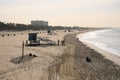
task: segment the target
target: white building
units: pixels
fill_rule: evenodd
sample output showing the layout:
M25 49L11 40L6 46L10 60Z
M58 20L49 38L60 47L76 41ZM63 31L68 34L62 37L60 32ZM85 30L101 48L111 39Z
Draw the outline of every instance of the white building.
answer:
M41 21L35 20L37 21L31 21L31 25L34 26L48 26L48 21Z

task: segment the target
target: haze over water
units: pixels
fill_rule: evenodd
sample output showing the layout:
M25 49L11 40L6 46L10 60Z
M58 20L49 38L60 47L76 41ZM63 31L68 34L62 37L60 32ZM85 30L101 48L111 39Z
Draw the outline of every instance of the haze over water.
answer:
M120 29L111 29L107 30L103 30L99 31L90 32L80 35L77 36L79 37L81 41L86 42L92 44L97 47L103 50L118 56L120 56Z

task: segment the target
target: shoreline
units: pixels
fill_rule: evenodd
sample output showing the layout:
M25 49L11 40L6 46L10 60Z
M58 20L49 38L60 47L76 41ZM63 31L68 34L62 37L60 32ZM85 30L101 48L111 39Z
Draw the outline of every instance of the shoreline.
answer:
M104 58L108 59L116 64L120 66L120 62L118 61L120 61L120 57L111 53L108 52L100 49L92 44L85 42L83 42L85 45L93 49L99 53L103 56L104 56Z
M116 64L120 66L120 62L118 61L120 61L120 57L111 53L101 49L94 45L90 43L84 41L78 40L80 41L87 46L93 49L99 53L103 56L104 56L104 58L108 59ZM76 34L78 35L85 34L83 33L79 33L81 34ZM81 37L80 35L79 37ZM85 33L86 33L86 32L85 31ZM78 38L78 37L77 36L77 38Z
M107 59L100 53L96 51L90 47L89 47L82 42L79 41L76 36L78 34L70 34L72 35L68 35L65 37L67 42L67 46L69 46L69 45L73 46L74 50L74 54L73 56L75 60L75 71L77 71L78 79L79 80L119 80L120 78L120 66ZM92 62L87 62L86 57L90 57L91 61Z

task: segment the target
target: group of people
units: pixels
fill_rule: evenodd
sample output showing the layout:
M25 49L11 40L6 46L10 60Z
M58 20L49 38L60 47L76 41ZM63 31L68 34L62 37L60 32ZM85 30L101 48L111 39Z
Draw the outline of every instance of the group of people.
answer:
M65 40L60 40L62 41L58 40L58 47L60 44L60 42L62 46L65 46Z

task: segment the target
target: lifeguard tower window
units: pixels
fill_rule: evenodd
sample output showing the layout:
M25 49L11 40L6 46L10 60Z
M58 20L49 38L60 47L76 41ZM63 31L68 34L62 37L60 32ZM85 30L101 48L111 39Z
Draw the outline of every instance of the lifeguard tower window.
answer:
M31 41L36 42L37 40L37 33L29 33L29 41Z

